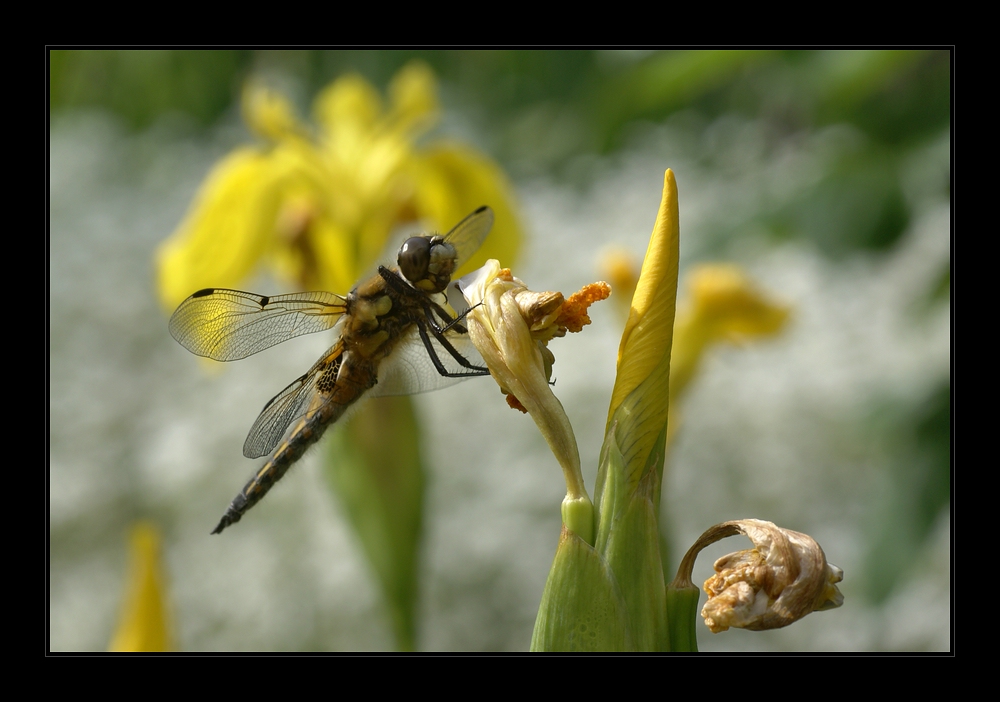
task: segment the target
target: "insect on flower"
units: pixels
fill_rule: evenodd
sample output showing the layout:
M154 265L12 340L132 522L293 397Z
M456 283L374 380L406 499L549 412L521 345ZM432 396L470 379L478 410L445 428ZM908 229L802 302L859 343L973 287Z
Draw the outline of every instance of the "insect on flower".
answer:
M212 533L219 533L242 518L345 410L362 397L401 395L437 389L469 377L487 375L490 371L474 362L480 359L468 339L462 315L453 314L444 294L454 272L477 251L493 225L494 213L484 205L465 218L446 235L419 235L405 240L397 255L398 269L379 266L375 275L359 284L346 296L325 292L307 292L270 296L213 287L195 292L177 308L169 323L170 334L190 352L219 361L239 360L295 337L333 328L338 339L307 373L295 380L265 405L245 441L243 452L247 458L271 457L235 498ZM291 425L287 440L278 445Z

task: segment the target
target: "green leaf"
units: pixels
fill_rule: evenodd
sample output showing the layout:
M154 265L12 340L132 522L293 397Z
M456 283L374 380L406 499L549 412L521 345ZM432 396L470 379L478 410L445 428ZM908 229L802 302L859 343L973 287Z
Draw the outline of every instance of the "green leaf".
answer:
M659 473L654 470L647 472L635 493L628 497L612 524L606 550L603 554L617 581L628 612L629 628L638 651L670 651L670 644L667 629L667 617L665 595L666 584L663 578L663 565L660 559L660 534L654 495L659 495L660 489Z
M343 425L334 431L325 472L331 486L343 505L383 590L399 650L415 650L415 607L417 591L417 568L419 541L421 532L424 477L420 459L419 432L411 400L407 396L370 399Z
M597 508L598 519L595 545L599 553L605 553L616 511L619 495L625 490L625 471L622 455L615 439L617 423L613 423L609 429L602 449L595 489L595 504Z
M576 534L563 528L558 549L545 587L534 630L531 645L531 651L586 651L595 652L635 650L628 627L628 612L613 574L599 554Z

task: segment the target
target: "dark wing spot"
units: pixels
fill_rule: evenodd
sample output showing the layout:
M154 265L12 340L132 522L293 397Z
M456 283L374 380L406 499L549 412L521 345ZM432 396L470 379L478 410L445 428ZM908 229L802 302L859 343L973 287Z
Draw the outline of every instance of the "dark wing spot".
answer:
M269 296L261 296L260 301L259 299L259 304L262 308L266 306L268 304L269 300Z
M198 298L210 295L216 292L216 289L212 288L206 288L196 292L191 295L191 298Z

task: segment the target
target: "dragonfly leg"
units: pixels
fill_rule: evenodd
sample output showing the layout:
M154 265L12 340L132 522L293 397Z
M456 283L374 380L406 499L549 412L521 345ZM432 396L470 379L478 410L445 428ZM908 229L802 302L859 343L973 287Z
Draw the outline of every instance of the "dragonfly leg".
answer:
M452 345L443 334L433 331L435 338L456 361L469 371L454 373L445 368L431 342L426 327L422 321L416 322L420 337L431 360L439 374L445 377L475 377L489 374L489 369L473 364Z
M439 329L432 323L436 332L442 333L450 330L454 328L458 333L467 333L467 329L461 323L471 311L482 305L483 301L469 307L459 314L454 319L450 319L446 313L443 314L443 317L447 322L445 326ZM442 310L439 314L443 312Z
M467 333L467 329L461 323L471 311L483 304L481 302L469 307L453 318L442 308L429 299L425 311L429 324L436 334L442 334L452 329L460 333ZM436 313L446 325L439 327L432 313Z

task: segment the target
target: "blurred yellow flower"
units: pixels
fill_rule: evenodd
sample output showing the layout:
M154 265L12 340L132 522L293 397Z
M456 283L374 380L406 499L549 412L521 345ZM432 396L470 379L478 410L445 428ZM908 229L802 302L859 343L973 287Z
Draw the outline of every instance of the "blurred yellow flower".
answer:
M130 564L120 622L109 647L111 652L149 652L168 651L173 649L170 620L166 598L166 585L160 562L160 537L157 529L149 523L139 523L134 527L131 535Z
M708 350L719 343L741 344L756 337L774 336L782 331L790 318L790 308L766 295L739 266L731 264L706 263L694 266L687 274L687 295L678 302L671 353L669 393L670 399L668 443L679 426L678 398L682 397L696 374ZM609 248L602 252L601 268L616 290L630 296L636 285L638 272L632 256L621 248ZM619 305L629 314L630 297L619 297Z
M615 304L627 318L630 309L632 297L639 278L639 267L638 262L632 252L620 246L609 246L599 253L599 267L600 273L610 284L615 293Z
M436 122L439 110L434 73L422 63L409 63L393 79L388 90L388 106L384 106L378 92L359 75L344 75L321 91L312 105L316 129L299 121L292 106L283 96L253 83L244 90L242 105L246 124L267 143L264 147L241 147L219 162L205 180L183 222L156 252L160 301L168 311L193 292L204 287L236 287L265 264L301 288L346 292L363 272L377 260L396 227L421 220L438 229L456 221L486 201L498 213L493 233L466 270L471 270L491 257L511 260L521 239L511 189L501 170L486 157L465 145L439 142L423 148L414 142Z
M710 345L721 342L737 344L754 337L775 335L783 329L790 315L790 308L771 299L760 290L739 266L728 264L703 264L693 268L687 275L688 294L678 307L672 357L670 398L679 397L697 371L705 351Z

